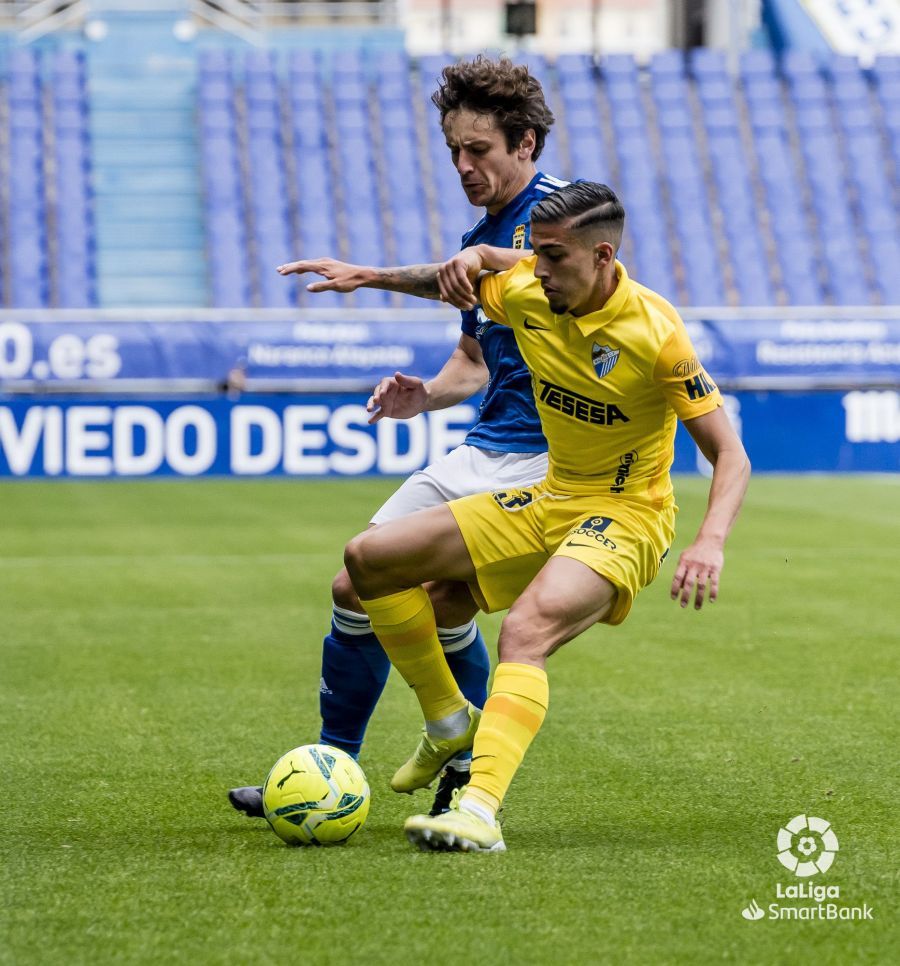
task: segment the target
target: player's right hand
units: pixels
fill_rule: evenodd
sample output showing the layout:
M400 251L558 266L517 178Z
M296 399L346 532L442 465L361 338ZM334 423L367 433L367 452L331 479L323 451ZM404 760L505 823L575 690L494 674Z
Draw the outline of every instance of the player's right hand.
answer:
M428 400L428 391L422 379L396 372L394 376L382 379L367 402L367 411L372 414L368 422L371 425L386 417L398 419L409 419L424 411Z
M343 262L330 258L319 258L319 259L295 261L278 266L277 270L280 275L285 276L292 274L314 273L323 276L327 281L310 283L305 287L308 292L334 291L344 293L354 292L365 282L364 267Z
M441 300L463 310L473 310L478 303L474 282L483 268L483 258L477 246L462 250L444 263L439 269L437 279Z

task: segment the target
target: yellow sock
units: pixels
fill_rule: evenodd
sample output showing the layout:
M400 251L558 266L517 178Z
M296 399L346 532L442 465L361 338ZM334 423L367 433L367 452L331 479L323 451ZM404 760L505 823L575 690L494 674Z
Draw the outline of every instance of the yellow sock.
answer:
M465 708L467 704L449 668L437 635L434 613L429 597L422 586L373 600L359 601L370 618L373 630L392 663L415 692L426 720L439 720Z
M470 782L464 796L492 812L496 812L530 744L543 723L549 700L548 678L544 670L531 665L503 662L497 666L490 695L485 705L474 743Z

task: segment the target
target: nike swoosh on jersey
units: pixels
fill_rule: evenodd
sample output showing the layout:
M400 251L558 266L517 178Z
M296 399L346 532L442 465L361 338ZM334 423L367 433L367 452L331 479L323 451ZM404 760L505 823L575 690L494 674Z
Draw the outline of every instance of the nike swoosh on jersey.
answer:
M578 547L590 549L594 549L598 545L591 545L573 542L574 541L568 541L565 546L570 547Z
M526 318L524 321L524 327L527 329L532 330L549 331L549 328L531 324L529 324L529 320Z

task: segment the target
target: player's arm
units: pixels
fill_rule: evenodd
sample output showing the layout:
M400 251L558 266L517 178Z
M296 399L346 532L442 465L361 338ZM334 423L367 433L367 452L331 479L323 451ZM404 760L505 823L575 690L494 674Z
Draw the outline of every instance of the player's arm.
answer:
M415 377L398 372L393 376L381 380L367 403L367 409L372 415L368 423L374 423L385 417L408 419L420 413L447 408L465 400L484 387L488 380L489 374L478 341L462 332L459 344L435 378L427 382Z
M717 598L720 575L724 564L724 545L744 498L750 475L750 462L739 438L730 423L723 408L719 407L710 412L683 422L700 450L714 468L706 512L694 542L681 553L671 587L671 599L679 599L682 607L686 607L695 588L695 608L700 610L707 596L711 603Z
M362 287L392 291L424 298L444 301L461 309L473 309L477 304L478 275L483 271L501 271L512 267L523 257L532 253L524 250L508 250L479 245L464 249L447 262L385 268L355 265L328 258L298 261L279 266L277 270L281 275L314 273L322 276L326 281L309 283L306 290L312 292L333 291L348 293Z
M520 260L533 254L531 250L501 248L485 245L477 245L462 250L444 263L438 271L438 282L442 300L462 309L472 309L479 300L480 278L484 272L502 272L514 268Z

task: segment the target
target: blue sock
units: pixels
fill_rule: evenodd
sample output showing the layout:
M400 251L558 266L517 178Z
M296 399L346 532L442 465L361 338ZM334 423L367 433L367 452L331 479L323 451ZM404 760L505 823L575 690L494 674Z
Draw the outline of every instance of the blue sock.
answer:
M449 629L439 628L438 633L449 666L462 692L468 701L479 708L483 708L487 698L487 686L491 668L488 652L482 635L474 620L461 627ZM463 752L447 764L459 770L467 770L471 759L471 752Z
M321 741L346 751L355 758L359 755L369 720L386 684L391 666L389 659L372 631L367 617L336 607L330 633L323 639L322 672L320 686Z

